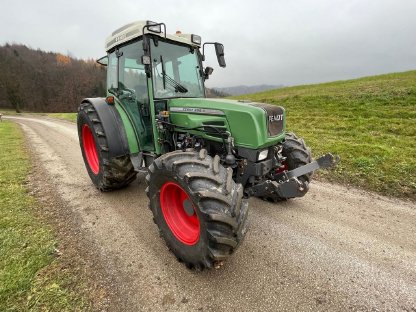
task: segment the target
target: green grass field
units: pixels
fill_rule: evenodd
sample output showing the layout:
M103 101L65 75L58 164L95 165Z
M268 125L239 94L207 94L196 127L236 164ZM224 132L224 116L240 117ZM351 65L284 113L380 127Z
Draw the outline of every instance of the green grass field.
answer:
M73 122L76 122L77 117L77 113L36 113L28 112L16 113L16 111L11 109L8 109L0 108L0 113L4 115L36 115L47 116L53 118L61 119L66 120Z
M320 171L319 176L329 180L361 187L389 195L416 199L416 71L389 74L358 79L321 84L291 87L249 95L234 97L284 106L287 113L287 128L304 138L313 151L314 157L329 152L341 155L341 162L335 171Z
M67 120L69 121L76 122L77 118L77 113L48 113L47 116L54 118Z
M6 108L0 108L0 113L5 114L16 114L16 111L12 109Z
M24 140L21 131L17 125L4 120L0 125L0 311L66 311L83 310L88 308L83 299L74 290L74 280L70 270L62 268L55 251L56 241L52 230L35 216L34 210L39 204L28 194L26 186L26 177L30 169L28 155L23 146Z

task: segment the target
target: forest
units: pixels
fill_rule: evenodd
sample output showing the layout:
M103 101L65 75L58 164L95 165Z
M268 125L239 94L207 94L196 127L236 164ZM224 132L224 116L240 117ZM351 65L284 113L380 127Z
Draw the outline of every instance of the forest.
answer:
M24 45L12 44L0 45L0 107L14 109L18 112L22 111L39 112L75 112L83 97L105 96L105 68L92 60L78 60L62 54L31 49Z

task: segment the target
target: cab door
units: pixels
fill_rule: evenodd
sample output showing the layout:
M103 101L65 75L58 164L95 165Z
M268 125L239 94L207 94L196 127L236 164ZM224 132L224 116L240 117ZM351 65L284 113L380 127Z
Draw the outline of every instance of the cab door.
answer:
M123 109L126 113L131 121L135 129L141 151L154 151L153 129L150 111L150 105L146 75L144 67L141 63L142 50L141 41L137 41L121 47L110 55L109 63L115 58L118 70L117 75L117 86L116 91L117 97L120 102Z

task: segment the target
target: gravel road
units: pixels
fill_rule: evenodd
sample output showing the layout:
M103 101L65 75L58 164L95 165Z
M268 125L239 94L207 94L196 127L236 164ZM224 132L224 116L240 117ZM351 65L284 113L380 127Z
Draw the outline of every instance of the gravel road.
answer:
M101 194L91 183L84 166L79 146L76 127L73 123L38 117L7 117L20 124L27 138L32 151L69 210L81 220L80 227L89 239L90 248L95 249L114 280L117 298L110 306L110 310L133 311L308 311L416 311L416 204L389 198L355 189L332 184L313 182L310 191L305 197L278 204L269 203L254 198L250 200L250 230L243 244L221 269L197 273L187 270L167 249L159 235L148 208L143 175L125 190Z

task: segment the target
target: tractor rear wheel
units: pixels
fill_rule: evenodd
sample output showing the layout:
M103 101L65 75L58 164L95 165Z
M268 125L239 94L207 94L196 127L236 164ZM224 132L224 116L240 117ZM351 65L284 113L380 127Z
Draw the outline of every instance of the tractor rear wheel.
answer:
M109 150L111 147L108 143L101 121L94 107L91 103L82 103L79 109L77 119L78 132L80 145L84 162L90 177L95 186L102 191L109 191L126 186L135 179L136 173L131 162L129 155L109 158Z
M210 157L205 149L200 151L188 150L170 152L156 159L149 168L149 173L146 178L148 186L146 190L154 220L169 248L176 256L178 260L185 263L188 268L199 270L216 267L234 252L244 237L247 229L246 223L248 208L247 200L243 198L243 188L241 184L236 184L232 178L232 169L222 167L219 156Z

